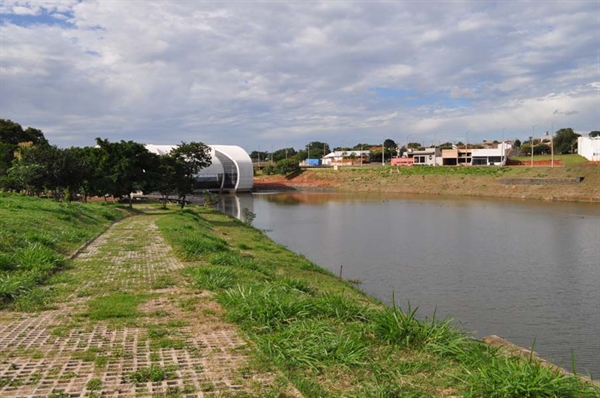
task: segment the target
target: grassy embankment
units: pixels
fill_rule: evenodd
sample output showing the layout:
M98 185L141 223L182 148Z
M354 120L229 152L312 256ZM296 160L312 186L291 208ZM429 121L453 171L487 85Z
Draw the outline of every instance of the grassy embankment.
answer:
M47 290L39 288L55 273L68 264L69 255L91 238L101 232L115 220L123 217L128 213L114 205L109 205L55 202L51 200L4 194L0 193L0 307L8 305L27 306L29 302L47 300Z
M250 366L263 367L272 362L289 377L306 397L423 396L512 397L597 397L600 393L598 387L541 365L535 359L508 356L454 329L448 320L416 320L415 311L387 307L363 294L351 285L272 241L259 231L217 212L193 207L162 216L157 222L163 234L186 265L180 274L164 275L158 282L168 279L167 285L174 289L185 280L199 292L210 293L224 307L226 319L238 324L256 345L256 361ZM63 205L59 203L11 196L0 198L0 208L3 278L10 281L23 276L21 288L4 296L5 301L17 303L13 309L41 309L39 301L61 300L60 286L68 290L104 272L102 267L84 269L75 275L76 270L60 271L68 253L121 214L112 207L79 204ZM83 292L90 298L86 317L92 324L107 318L131 322L139 307L151 298L147 295L124 294L112 284L100 283ZM39 260L22 263L23 252L37 253L38 245L53 261ZM145 233L134 229L120 232L133 234L129 240L123 235L122 244L130 251L135 250L136 234ZM131 273L126 263L113 262L110 267L123 267L123 273ZM177 335L178 324L172 323L167 335ZM37 287L53 272L49 285ZM165 331L160 329L160 338L164 340ZM208 313L198 313L200 319Z
M554 156L555 165L561 164L563 166L578 166L583 165L589 162L587 159L579 155L574 154L570 154L562 155L558 154ZM512 160L517 161L524 163L527 163L531 161L531 156L517 156L509 158ZM550 155L534 155L533 161L551 161L553 157Z
M597 387L584 383L580 379L540 365L535 359L507 355L454 329L449 320L417 320L415 310L387 307L360 292L351 285L272 241L259 231L216 212L187 210L158 220L159 227L180 258L188 263L184 273L197 289L212 292L225 309L227 319L240 325L266 358L274 362L307 397L415 397L419 396L516 397L596 397L600 392Z
M401 193L486 197L499 197L525 199L577 201L596 202L600 201L600 167L595 166L585 167L578 166L581 157L568 157L566 161L569 165L561 167L529 167L525 166L505 167L472 166L468 167L434 167L424 166L402 167L342 167L338 171L331 169L310 169L291 179L286 179L279 176L258 176L255 180L257 187L267 187L271 184L275 186L280 184L296 187L305 187L332 188L339 191ZM584 180L577 184L561 185L556 182L561 179L574 179L582 176ZM543 179L548 182L544 184L523 184L515 183L526 179Z

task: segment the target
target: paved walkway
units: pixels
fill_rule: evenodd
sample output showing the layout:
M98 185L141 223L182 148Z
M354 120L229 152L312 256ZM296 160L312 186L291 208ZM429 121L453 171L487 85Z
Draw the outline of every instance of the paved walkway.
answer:
M84 281L73 286L67 300L55 309L34 314L0 311L0 397L151 397L220 397L277 396L300 397L299 393L283 378L264 371L258 371L249 361L249 345L240 336L235 327L223 320L223 312L210 293L188 289L177 270L183 266L173 255L154 223L156 216L134 216L116 224L92 243L74 259L74 268L64 272L65 287L73 280ZM89 304L93 298L116 293L146 294L145 302L139 306L140 316L122 321L106 320L94 321L89 318ZM154 382L147 380L154 373L167 373L164 380Z

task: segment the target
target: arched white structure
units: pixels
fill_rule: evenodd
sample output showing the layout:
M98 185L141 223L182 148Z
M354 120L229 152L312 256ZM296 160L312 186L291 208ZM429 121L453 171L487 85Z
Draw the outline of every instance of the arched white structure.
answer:
M196 176L197 188L201 190L220 190L240 192L253 190L253 165L251 159L244 149L238 146L228 145L208 145L211 150L212 165L203 169ZM171 152L177 145L156 145L148 144L144 146L151 152L160 155L165 155Z

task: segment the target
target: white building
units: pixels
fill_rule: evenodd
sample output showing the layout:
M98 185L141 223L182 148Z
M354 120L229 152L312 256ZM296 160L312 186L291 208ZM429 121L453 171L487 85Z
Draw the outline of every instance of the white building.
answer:
M504 166L506 163L507 156L510 150L513 147L509 144L504 144L504 149L501 143L498 148L476 149L472 149L471 154L471 165L493 165Z
M209 167L202 169L199 174L195 176L196 182L196 188L200 190L220 190L241 192L244 191L250 191L253 187L253 165L249 156L245 150L239 146L225 145L208 145L212 151L210 152L212 163ZM171 152L177 145L155 145L149 144L144 146L151 152L160 155L165 155Z
M322 164L331 166L336 164L340 165L344 165L359 164L362 157L362 162L370 162L370 151L366 150L361 151L359 150L348 150L346 151L335 151L330 153L322 158Z
M591 161L600 161L600 137L578 137L578 146L577 153L582 156Z
M507 157L508 154L512 148L512 145L508 143L498 143L496 148L484 148L478 149L474 148L464 149L455 148L442 150L442 164L445 165L496 165L501 166L506 165Z
M426 148L423 150L414 150L409 148L407 152L407 157L413 159L413 164L416 165L430 165L428 166L442 165L441 150L437 148Z

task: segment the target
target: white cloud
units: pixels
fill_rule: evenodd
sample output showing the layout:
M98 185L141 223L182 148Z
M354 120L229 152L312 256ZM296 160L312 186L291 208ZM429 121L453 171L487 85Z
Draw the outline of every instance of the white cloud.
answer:
M20 6L14 6L12 9L12 13L16 14L17 15L35 15L39 13L39 9L37 10L31 8Z
M556 110L579 131L598 129L598 43L595 5L581 2L536 4L438 3L275 2L261 3L212 3L145 1L6 1L0 5L2 25L0 71L0 117L43 129L47 136L61 145L91 145L96 135L165 143L186 140L245 144L251 150L266 142L300 146L311 140L329 141L334 146L343 136L346 144L366 136L402 135L408 129L418 136L463 134L467 129L483 138L508 124L516 131L552 118ZM70 25L20 24L24 12L41 13L67 20Z

